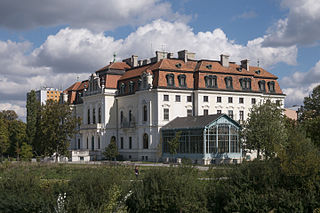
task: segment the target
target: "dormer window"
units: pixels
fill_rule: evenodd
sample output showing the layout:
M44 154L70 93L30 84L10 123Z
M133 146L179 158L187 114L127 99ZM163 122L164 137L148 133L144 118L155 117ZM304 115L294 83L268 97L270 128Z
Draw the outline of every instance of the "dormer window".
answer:
M133 93L134 91L134 87L135 83L132 81L130 81L129 84L129 93Z
M265 82L266 81L262 80L258 82L259 88L260 91L265 92Z
M120 90L120 94L124 94L125 93L125 89L126 85L123 83L121 83Z
M167 74L166 76L167 82L167 86L174 86L174 76L171 72L171 74Z
M186 76L183 74L184 75L180 75L178 76L179 84L180 87L186 87Z
M232 89L233 87L232 81L232 77L225 77L225 82L227 90L228 89Z
M141 89L142 84L142 80L140 78L138 81L138 89L141 90L142 88Z
M242 78L238 81L240 81L240 83L242 90L251 90L251 79L249 78Z
M276 92L275 91L275 85L274 81L270 81L269 83L268 81L268 88L270 93Z
M206 88L217 88L217 77L214 75L208 75L204 77L205 83Z

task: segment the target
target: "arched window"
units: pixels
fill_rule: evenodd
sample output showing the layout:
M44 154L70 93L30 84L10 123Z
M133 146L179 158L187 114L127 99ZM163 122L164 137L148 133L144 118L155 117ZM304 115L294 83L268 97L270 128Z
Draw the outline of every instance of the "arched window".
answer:
M93 108L93 124L97 123L96 122L96 119L95 108Z
M114 136L112 136L110 140L110 143L115 143L116 141L116 137Z
M186 75L183 74L178 76L179 84L180 87L186 87Z
M148 139L148 134L145 133L143 136L143 149L148 149L149 142Z
M143 110L143 121L147 121L147 107L148 106L144 105Z
M167 74L166 76L167 82L167 86L174 86L174 76L171 72L171 74Z
M78 149L80 149L80 139L78 139Z
M232 89L233 87L232 81L232 77L225 77L225 82L227 90L228 89Z
M124 94L125 93L125 89L126 85L123 83L121 83L120 90L120 94Z
M205 86L208 88L217 88L217 77L214 75L208 75L204 77L205 82Z
M129 110L129 122L133 121L132 120L132 112L133 111Z
M130 81L129 84L129 93L133 93L134 91L134 87L135 83L132 81Z
M122 110L120 113L120 123L122 124L124 119L123 112Z
M275 85L274 81L270 81L269 83L268 81L268 88L270 93L275 92Z
M92 141L92 146L91 147L93 151L94 149L94 136L92 136L92 140L91 143Z
M249 78L242 78L239 80L242 90L251 90L251 79Z
M263 92L265 91L265 82L266 81L262 80L258 82L259 86L259 90Z

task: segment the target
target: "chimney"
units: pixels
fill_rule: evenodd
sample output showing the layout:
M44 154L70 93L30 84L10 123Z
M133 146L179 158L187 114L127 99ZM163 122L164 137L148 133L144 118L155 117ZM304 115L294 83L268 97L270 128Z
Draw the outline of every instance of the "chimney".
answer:
M249 70L249 60L247 59L243 60L241 60L241 67L247 70L248 72Z
M220 57L220 62L223 67L229 67L229 55L227 55L221 54Z
M157 62L161 60L162 59L168 58L167 57L168 53L163 51L156 51L156 60Z
M189 51L185 50L182 50L178 52L178 58L184 61L185 63L187 60L187 52Z
M173 58L173 53L168 53L167 56L168 59Z
M122 61L126 63L132 67L137 67L138 65L138 56L132 55L131 58L129 58L122 60Z

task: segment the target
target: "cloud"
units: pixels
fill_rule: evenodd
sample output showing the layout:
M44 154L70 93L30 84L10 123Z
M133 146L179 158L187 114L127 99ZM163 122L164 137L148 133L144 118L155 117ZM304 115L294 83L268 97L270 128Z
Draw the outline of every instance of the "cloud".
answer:
M22 105L7 103L0 103L0 111L5 110L14 110L17 114L21 118L24 120L25 120L26 114L26 108Z
M268 30L268 35L265 40L264 43L265 46L290 46L298 44L303 45L312 45L319 41L320 35L320 28L317 26L320 26L320 0L282 0L282 6L289 9L289 13L287 17L283 19L278 20L276 24Z
M251 10L252 11L247 11L239 15L234 17L233 19L239 19L237 18L242 19L249 19L257 17L257 13L256 12Z
M155 0L75 0L28 0L28 3L22 4L20 0L2 0L0 3L0 26L17 30L22 30L35 28L41 26L49 27L51 26L68 25L74 28L87 28L91 30L98 31L112 30L120 26L135 26L143 24L151 20L159 18L166 18L169 20L188 20L188 16L183 15L173 12L171 8L171 4L165 1Z
M229 39L225 33L219 28L212 31L194 33L193 29L186 24L181 22L170 22L159 19L140 27L125 38L117 40L110 36L84 29L63 28L57 34L48 36L47 40L38 48L31 51L31 44L27 42L16 43L9 41L0 41L0 46L6 47L0 49L0 65L2 65L0 80L0 91L1 103L15 103L15 101L25 101L25 94L31 89L38 89L42 86L61 88L65 89L75 81L78 75L80 80L87 79L91 73L107 64L113 60L113 53L117 52L117 60L123 59L129 57L133 54L138 55L139 59L143 59L154 56L154 51L163 49L174 53L180 50L185 49L196 53L196 58L218 59L221 53L230 54L230 59L239 63L241 59L247 58L251 60L253 65L259 57L261 67L268 68L277 63L282 62L292 65L296 63L297 51L296 46L275 48L262 46L264 38L260 37L250 41L245 45L240 45Z
M286 106L289 107L295 105L302 105L303 103L304 97L308 96L316 86L320 84L320 61L318 61L315 66L305 73L300 72L296 72L291 76L284 77L280 82L283 87L283 92L287 95L286 100Z

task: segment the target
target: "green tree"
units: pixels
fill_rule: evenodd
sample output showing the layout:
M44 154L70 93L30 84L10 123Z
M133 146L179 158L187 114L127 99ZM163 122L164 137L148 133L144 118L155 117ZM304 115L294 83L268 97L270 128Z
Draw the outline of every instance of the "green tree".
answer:
M8 124L7 124L6 120L0 118L0 154L1 160L3 159L3 155L8 149L10 145L9 136L8 128Z
M18 156L17 150L22 146L22 142L24 142L27 140L26 131L26 125L24 122L17 120L13 120L9 122L9 134L10 146L8 150L8 154L12 157L18 157L17 154Z
M314 88L310 96L304 98L304 106L300 108L299 113L299 121L305 130L307 135L316 146L320 147L320 85L318 85L318 86Z
M285 120L282 111L278 105L268 100L267 99L266 103L259 105L254 105L251 110L249 116L248 120L245 122L242 134L246 148L252 150L257 150L257 157L260 158L260 152L267 158L275 156L275 150L276 146L281 146L286 144L287 138L287 131L285 127Z
M20 155L22 160L26 161L30 161L33 155L32 150L32 146L28 144L25 142L23 142L21 148L21 150Z
M44 106L41 112L41 123L42 143L42 147L44 147L44 153L50 155L56 154L56 162L59 156L64 156L68 155L68 150L70 143L70 138L74 137L77 132L76 128L80 121L80 120L72 115L72 111L70 107L66 104L60 104L57 102L52 100L48 100Z
M36 94L34 90L32 90L28 93L27 98L27 102L26 106L27 110L27 122L26 133L28 138L27 139L28 143L31 144L34 150L37 154L38 155L43 154L38 152L41 152L38 150L40 146L40 139L39 135L36 134L40 132L40 117L41 107L40 103L36 98Z
M177 154L178 148L179 148L181 133L182 135L182 131L177 132L175 133L175 137L174 137L170 140L168 142L169 147L169 151L172 156L176 154Z
M11 110L2 110L0 113L0 118L2 118L6 120L11 121L18 119L18 116L15 111Z
M116 138L112 138L109 145L106 147L104 152L103 153L103 154L107 160L114 160L119 154L117 146L115 139Z

